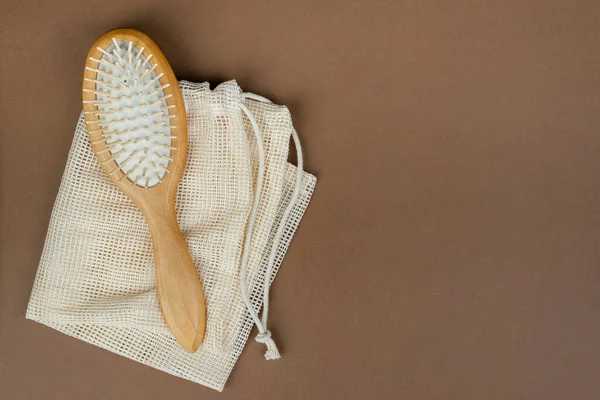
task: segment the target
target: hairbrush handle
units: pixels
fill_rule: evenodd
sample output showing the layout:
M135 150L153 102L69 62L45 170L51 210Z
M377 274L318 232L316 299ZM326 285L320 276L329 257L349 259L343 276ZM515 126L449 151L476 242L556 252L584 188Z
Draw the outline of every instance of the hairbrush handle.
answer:
M174 211L158 211L160 212L147 214L147 220L151 231L155 258L157 291L160 307L166 323L180 345L189 352L196 352L203 340L205 331L206 317L205 302L201 283L197 272L182 234L177 224Z

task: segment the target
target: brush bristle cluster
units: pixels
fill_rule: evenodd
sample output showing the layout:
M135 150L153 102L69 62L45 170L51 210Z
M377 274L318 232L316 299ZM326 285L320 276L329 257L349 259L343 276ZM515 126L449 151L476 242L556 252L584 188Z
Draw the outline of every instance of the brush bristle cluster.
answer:
M106 48L97 48L103 55L99 58L90 57L90 60L98 64L97 68L85 67L96 74L95 79L84 78L95 85L95 89L82 89L95 95L95 100L83 100L94 107L94 111L84 111L88 115L95 115L98 119L86 118L86 122L93 145L103 145L97 154L108 153L108 158L101 156L102 164L116 163L116 167L111 170L110 175L122 171L119 181L126 178L134 185L149 188L160 183L168 171L169 162L173 161L172 152L177 151L172 142L177 138L172 134L175 127L171 122L175 115L174 105L168 105L167 100L173 94L165 94L164 90L171 84L161 84L162 73L156 74L157 64L152 63L153 54L144 55L144 47L136 48L132 42L119 41L113 38L112 43Z

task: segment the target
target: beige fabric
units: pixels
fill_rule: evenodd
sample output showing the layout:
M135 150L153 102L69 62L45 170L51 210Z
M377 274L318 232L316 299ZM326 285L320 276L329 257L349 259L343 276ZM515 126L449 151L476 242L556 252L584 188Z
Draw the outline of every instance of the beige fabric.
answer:
M154 268L150 234L142 215L132 202L113 185L101 168L91 148L83 119L79 119L68 161L52 215L46 241L26 316L65 333L153 367L218 390L222 389L252 329L252 324L241 297L239 275L241 250L244 243L257 173L256 139L250 123L240 110L241 90L235 82L227 82L210 91L208 83L198 84L184 81L180 83L188 114L189 136L188 160L177 194L177 214L179 223L202 280L207 303L207 328L205 341L197 353L189 354L176 343L163 321L155 293ZM290 135L293 128L288 110L284 107L250 100L244 100L261 129L265 151L265 177L248 266L248 283L254 307L260 308L265 270L274 235L295 185L296 167L287 163ZM300 197L286 224L285 234L278 246L275 271L279 266L312 194L317 178L305 172ZM264 362L261 356L255 362Z

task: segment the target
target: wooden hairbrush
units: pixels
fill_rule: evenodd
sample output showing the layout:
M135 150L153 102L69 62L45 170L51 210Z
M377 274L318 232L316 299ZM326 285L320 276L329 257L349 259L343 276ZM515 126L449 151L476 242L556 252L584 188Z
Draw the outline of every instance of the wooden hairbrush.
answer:
M184 102L175 76L163 53L147 35L133 29L118 29L106 33L96 40L88 54L84 73L82 95L85 121L93 149L103 168L115 185L137 205L145 217L151 232L156 266L156 281L159 304L166 323L180 345L190 352L196 352L204 337L206 318L205 303L201 283L176 219L175 206L176 190L185 165L187 153L187 123Z

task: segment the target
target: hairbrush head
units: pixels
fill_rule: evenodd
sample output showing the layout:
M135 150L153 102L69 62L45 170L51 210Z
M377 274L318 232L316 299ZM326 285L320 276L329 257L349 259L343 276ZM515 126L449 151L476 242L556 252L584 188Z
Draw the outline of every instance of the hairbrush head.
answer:
M98 39L89 52L85 68L83 87L84 114L92 145L104 169L119 186L129 183L131 187L152 188L164 181L171 172L180 169L177 161L185 159L187 140L185 113L183 101L177 81L169 65L161 51L151 39L139 31L122 29L109 32Z

